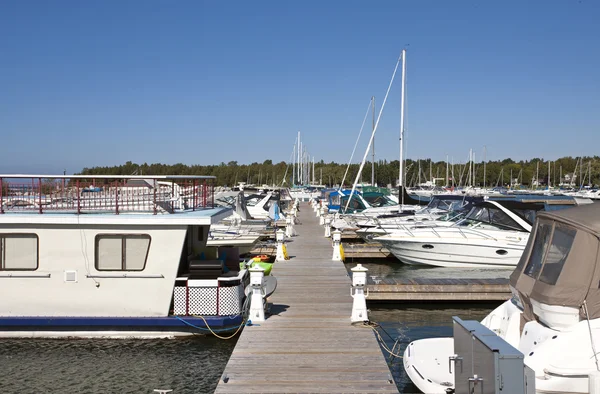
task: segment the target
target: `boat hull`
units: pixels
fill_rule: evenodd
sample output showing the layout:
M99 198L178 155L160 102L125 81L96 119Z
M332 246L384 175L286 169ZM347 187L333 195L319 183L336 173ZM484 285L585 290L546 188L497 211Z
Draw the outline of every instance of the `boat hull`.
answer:
M203 318L191 316L141 317L53 317L0 317L0 338L111 338L115 339L126 338L169 338L184 336L210 334L209 326L215 332L224 334L235 331L243 322L243 318L240 314L230 316L207 316Z
M468 244L441 242L431 239L400 241L393 242L376 238L376 242L381 242L392 254L405 264L414 265L422 265L444 267L476 267L499 268L511 268L516 266L523 252L526 241L518 244L504 244L493 241L482 240Z

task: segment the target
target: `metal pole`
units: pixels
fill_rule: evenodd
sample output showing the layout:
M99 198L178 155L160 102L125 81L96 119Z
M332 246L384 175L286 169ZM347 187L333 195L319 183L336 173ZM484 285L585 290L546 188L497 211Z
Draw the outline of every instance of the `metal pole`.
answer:
M0 178L0 214L2 214L4 213L3 204L3 185L2 178Z
M39 204L39 212L41 215L42 211L42 180L40 177L38 180L38 190L39 194L38 198Z
M399 187L400 196L400 211L404 202L404 194L401 189L403 189L404 182L403 181L403 149L404 131L405 91L406 62L406 49L402 49L402 67L401 90L401 101L400 124L400 147L399 170L399 182L400 188Z
M485 190L486 186L486 146L484 146L484 159L483 157L484 163L484 172L483 187Z
M372 172L371 185L375 187L375 141L373 138L372 155ZM372 132L375 128L375 98L376 97L372 96Z

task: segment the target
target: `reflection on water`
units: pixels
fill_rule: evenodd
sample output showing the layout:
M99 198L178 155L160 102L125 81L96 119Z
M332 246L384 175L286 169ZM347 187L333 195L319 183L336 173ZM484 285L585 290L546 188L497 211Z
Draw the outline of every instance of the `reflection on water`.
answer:
M154 389L174 389L173 394L188 393L211 393L215 389L229 357L236 343L235 339L226 341L211 337L198 336L184 339L163 340L58 339L54 340L36 339L0 339L0 363L2 370L0 381L0 392L15 393L152 393Z
M401 347L397 353L402 355L407 345L414 340L436 337L452 337L452 316L459 316L465 320L481 320L500 303L471 305L467 304L460 308L448 305L421 305L413 307L391 308L370 308L369 317L371 321L379 323L384 331L382 337L385 341L388 348L392 348L396 339L400 340ZM392 375L400 393L420 393L405 373L401 359L388 359Z

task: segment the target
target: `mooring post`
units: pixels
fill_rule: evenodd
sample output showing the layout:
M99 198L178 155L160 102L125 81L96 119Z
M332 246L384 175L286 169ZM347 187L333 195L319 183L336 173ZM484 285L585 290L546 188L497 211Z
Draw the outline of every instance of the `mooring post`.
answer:
M286 218L286 226L285 235L288 237L292 237L296 235L293 222L294 222L294 217L290 215L289 214Z
M276 238L277 246L276 257L275 261L278 262L287 260L287 252L285 248L284 242L285 234L283 230L279 229L276 233Z
M319 210L319 217L320 217L319 221L319 225L324 225L325 213L325 208L323 207L322 206Z
M340 231L336 229L332 234L333 240L333 255L332 260L335 261L343 261L341 239L341 233Z
M259 266L254 266L249 269L250 275L251 299L249 319L253 321L260 322L265 321L264 300L265 293L264 280L264 269Z
M368 269L357 263L357 266L351 269L352 273L352 282L351 295L353 298L353 306L352 310L351 323L365 322L368 321L368 313L366 303L366 299L368 296L368 290L365 296L365 290L367 278L367 274Z
M325 232L324 236L328 238L332 237L331 236L331 217L329 216L328 215L325 219Z

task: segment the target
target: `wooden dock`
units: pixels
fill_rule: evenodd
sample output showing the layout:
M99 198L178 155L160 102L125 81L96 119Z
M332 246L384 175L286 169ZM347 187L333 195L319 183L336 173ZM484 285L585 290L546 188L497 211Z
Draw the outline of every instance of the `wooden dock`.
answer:
M504 301L510 299L511 295L507 278L486 279L426 279L386 278L378 280L369 277L367 288L369 292L367 302L371 301Z
M323 231L308 204L302 202L300 214L301 225L295 226L299 236L293 238L287 245L290 261L275 263L272 273L278 280L277 290L268 301L272 303L271 314L265 322L245 327L231 356L215 393L398 393L397 389L376 338L371 329L349 324L353 300L350 295L351 282L343 263L331 261L332 252L331 241L323 236Z
M369 259L382 259L393 258L393 256L386 248L379 244L375 243L352 242L350 243L342 242L347 263L352 258L360 259L362 258ZM258 244L250 253L256 255L261 255L276 256L276 246L273 244L265 244Z

